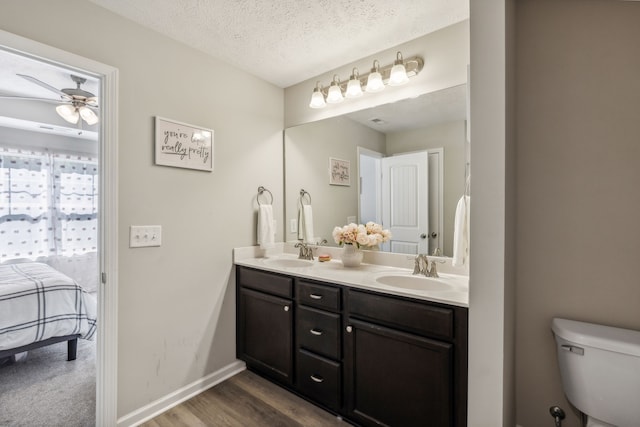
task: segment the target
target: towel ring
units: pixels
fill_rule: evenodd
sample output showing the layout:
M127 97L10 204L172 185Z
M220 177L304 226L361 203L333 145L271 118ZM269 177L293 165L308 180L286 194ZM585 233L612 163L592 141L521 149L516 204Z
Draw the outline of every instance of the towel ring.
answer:
M263 192L267 192L269 195L271 199L272 200L268 203L266 204L272 204L273 202L273 196L271 192L269 190L262 186L258 187L258 194L256 198L257 201L259 206L261 205L259 197L265 193Z
M300 204L303 205L304 205L304 199L305 195L307 196L309 201L308 205L311 205L311 198L310 193L309 193L303 189L301 189L299 195L300 193Z

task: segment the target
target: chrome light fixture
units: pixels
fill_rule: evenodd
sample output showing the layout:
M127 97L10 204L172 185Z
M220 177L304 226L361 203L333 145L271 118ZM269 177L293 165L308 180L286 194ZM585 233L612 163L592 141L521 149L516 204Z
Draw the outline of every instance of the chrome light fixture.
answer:
M421 57L417 56L404 60L401 52L397 52L396 59L392 64L380 68L379 60L374 60L372 68L370 72L359 76L358 69L354 67L351 75L348 81L343 82L339 79L338 75L334 75L332 80L329 86L324 88L317 82L312 94L311 100L309 106L312 108L321 108L325 107L327 103L333 104L343 102L345 98L354 98L362 96L363 92L362 84L366 81L366 86L364 90L369 93L373 93L383 91L386 85L395 86L406 84L410 78L418 74L424 68L424 61Z
M331 104L340 103L344 101L344 99L340 85L339 77L335 74L329 88L326 100L326 102Z
M361 83L359 77L358 68L353 68L352 74L348 82L345 94L346 98L354 98L362 96L363 93Z
M379 69L379 64L378 60L374 60L373 66L367 80L366 91L370 93L373 93L381 91L384 89L384 84L382 76Z
M395 62L393 67L391 68L389 80L388 84L391 86L397 86L405 84L409 81L406 70L404 64L401 52L397 52L397 58Z
M318 81L315 88L314 89L309 106L311 108L322 108L326 106L324 95L320 86L320 82Z

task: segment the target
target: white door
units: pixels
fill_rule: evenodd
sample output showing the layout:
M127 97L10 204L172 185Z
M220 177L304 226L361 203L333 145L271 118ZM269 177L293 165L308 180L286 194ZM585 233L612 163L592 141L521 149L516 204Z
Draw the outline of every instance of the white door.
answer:
M424 151L382 158L382 172L383 226L391 231L392 239L384 245L384 249L392 252L412 254L427 253L428 249L428 182L428 153Z

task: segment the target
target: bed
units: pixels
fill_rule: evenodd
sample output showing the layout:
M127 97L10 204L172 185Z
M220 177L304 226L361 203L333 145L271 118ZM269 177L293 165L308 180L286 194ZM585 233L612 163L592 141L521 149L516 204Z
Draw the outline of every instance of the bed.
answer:
M95 337L97 321L96 317L97 306L95 297L70 278L46 264L33 262L0 265L0 359L50 344L67 341L68 345L68 360L76 360L77 338L91 340Z

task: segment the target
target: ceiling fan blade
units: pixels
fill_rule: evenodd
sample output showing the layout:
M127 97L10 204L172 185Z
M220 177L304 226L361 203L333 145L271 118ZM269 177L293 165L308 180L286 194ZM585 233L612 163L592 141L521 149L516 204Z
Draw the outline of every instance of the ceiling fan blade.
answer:
M90 97L85 100L85 105L86 105L90 107L98 108L99 103L98 101L98 97L94 96L95 97Z
M57 104L63 103L67 103L66 101L57 99L44 98L28 97L23 96L1 95L0 93L0 99L1 99L24 100L45 102Z
M42 87L59 95L63 97L67 97L68 95L56 88L31 76L22 74L16 74L19 76L33 83Z

